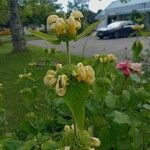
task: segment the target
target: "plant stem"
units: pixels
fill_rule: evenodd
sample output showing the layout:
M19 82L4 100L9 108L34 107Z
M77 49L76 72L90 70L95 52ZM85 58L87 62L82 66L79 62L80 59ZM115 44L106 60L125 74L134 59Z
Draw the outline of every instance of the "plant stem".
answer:
M69 41L66 41L66 46L68 58L67 62L69 66L70 64L71 66L71 59L69 46Z
M41 146L41 142L39 140L37 135L36 134L36 138L38 145L37 146L38 150L42 150Z
M85 55L85 49L88 41L88 37L87 37L85 42L83 46L83 51L82 56L84 59Z
M75 117L73 115L74 125L75 136L77 136L77 129Z
M128 85L128 77L125 76L124 85L124 90L126 90Z

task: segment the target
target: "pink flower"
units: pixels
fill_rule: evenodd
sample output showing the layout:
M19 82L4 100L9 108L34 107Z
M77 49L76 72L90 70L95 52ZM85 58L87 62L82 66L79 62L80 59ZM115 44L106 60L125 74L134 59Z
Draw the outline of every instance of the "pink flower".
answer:
M130 63L130 69L134 72L136 72L140 74L142 73L142 63Z
M130 67L130 63L127 61L123 62L122 62L118 64L117 63L117 68L122 71L125 76L129 76L131 72L129 65Z
M117 64L117 68L121 70L125 70L125 69L129 68L129 64L130 64L127 60L126 62L122 62L119 64Z
M131 69L127 68L122 71L125 76L130 76L131 71L129 70Z
M116 67L121 71L122 71L125 76L130 76L130 75L132 72L135 73L141 74L142 72L142 64L140 63L136 63L125 61L126 62L122 62L118 64L117 65Z

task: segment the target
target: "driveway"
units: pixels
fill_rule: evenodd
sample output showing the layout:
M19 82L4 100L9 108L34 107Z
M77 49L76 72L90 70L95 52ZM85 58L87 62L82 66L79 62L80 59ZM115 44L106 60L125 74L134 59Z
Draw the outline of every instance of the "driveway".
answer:
M131 51L132 43L136 40L135 36L134 38L129 38L111 39L99 40L96 36L94 32L93 34L80 40L76 42L71 42L71 50L72 54L79 55L83 55L83 50L85 56L91 56L97 53L103 54L104 53L111 53L116 55L119 59L123 59L126 57L130 58L131 57L132 49ZM53 45L43 40L37 40L33 41L28 41L29 46L30 45L34 45L39 46L45 48L49 48L54 47L60 50L65 51L65 44L62 44L58 46ZM144 49L146 49L150 48L150 37L145 38L143 37L138 38L144 42Z

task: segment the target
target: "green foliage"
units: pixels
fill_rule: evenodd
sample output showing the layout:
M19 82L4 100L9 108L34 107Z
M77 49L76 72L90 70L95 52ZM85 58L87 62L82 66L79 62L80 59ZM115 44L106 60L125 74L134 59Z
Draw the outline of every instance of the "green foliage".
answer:
M32 34L36 36L49 42L53 44L58 45L61 43L61 40L56 37L56 36L51 34L47 34L40 32L30 31ZM97 26L100 22L98 22L100 21L96 22L90 25L81 33L73 40L76 41L88 35L89 34L93 33L92 32Z
M130 20L134 22L139 24L143 23L144 18L144 14L139 12L135 10L133 11L132 12L130 16Z
M77 131L76 135L75 132L72 130L69 131L65 132L63 135L62 140L61 142L63 147L68 146L69 146L71 150L88 150L86 149L90 148L90 136L88 132L84 130L82 131Z
M45 72L50 68L54 68L56 62L61 62L65 64L66 55L60 52L56 52L53 56L47 52L45 53L35 47L31 47L33 50L26 54L19 55L17 54L7 56L3 49L5 49L9 45L4 45L0 52L0 65L2 73L0 76L7 90L3 93L8 105L18 110L15 113L9 112L14 118L20 116L20 120L18 125L15 120L16 130L6 130L3 134L7 133L1 137L0 143L1 149L16 150L42 150L47 149L49 150L62 149L66 146L71 146L71 150L87 150L90 146L91 135L98 137L101 141L101 146L96 149L105 150L140 150L144 149L145 150L149 149L150 141L150 127L149 123L150 117L150 101L149 103L150 95L150 79L143 75L134 73L127 77L125 77L117 70L115 62L108 62L96 61L93 59L87 59L86 63L91 65L95 71L96 80L94 85L90 87L81 82L79 85L76 80L66 88L68 88L65 96L59 99L56 94L51 90L45 88L42 83ZM90 134L84 130L75 130L63 133L63 128L65 124L71 125L73 121L71 114L69 110L64 103L65 102L70 109L73 115L79 129L83 129L84 127L89 130ZM21 80L17 84L13 83L17 80L18 74L23 72L25 67L27 72L32 72L34 80L29 80L29 78ZM65 73L72 73L72 69L66 69L58 71L58 74ZM27 65L31 60L36 62L36 65L32 66ZM16 102L16 97L19 103L17 107L10 102L11 98L15 104ZM80 58L74 57L74 62L80 61ZM24 114L19 114L22 110ZM21 89L21 93L17 92ZM0 116L0 120L4 118ZM8 133L13 131L13 134ZM12 63L9 63L10 59ZM52 39L55 41L56 38Z
M89 0L69 0L68 5L68 10L71 11L74 9L74 10L78 10L83 11L88 10L88 4Z
M8 4L9 3L5 0L1 0L0 3L0 25L3 25L8 21L9 17Z
M105 103L108 108L110 108L110 109L115 107L116 105L116 98L112 93L108 93L108 94L105 99Z
M73 115L79 129L83 129L84 128L85 114L85 103L87 99L89 90L89 86L88 88L87 84L81 83L82 84L75 83L72 85L70 85L68 90L65 96L64 97L65 102L72 112Z
M94 84L93 88L93 92L88 99L86 106L87 110L87 114L89 121L88 123L93 127L93 131L94 135L98 136L102 143L100 149L105 150L112 149L125 150L129 150L133 149L134 150L147 149L149 144L150 144L149 137L147 130L150 129L148 121L148 115L149 105L147 105L147 101L150 97L150 95L146 92L148 91L150 92L148 88L145 88L150 84L144 79L146 78L136 74L131 74L130 78L126 82L126 79L122 77L122 75L117 72L116 68L113 70L111 69L115 67L113 63L106 64L102 64L97 61L93 63L93 67L95 68L97 79L95 84L100 86L96 88ZM104 82L106 78L111 81L109 86ZM98 80L99 77L102 80ZM123 85L126 84L126 86ZM147 129L146 128L147 125Z
M128 115L124 113L118 111L114 111L113 114L114 120L113 121L120 124L126 124L124 123L130 124L130 120Z
M132 143L131 144L133 149L141 149L142 147L141 146L143 145L143 141L142 134L139 130L138 128L132 127L131 128L129 132L129 136L130 135L132 139Z
M94 23L93 23L90 25L81 33L75 38L75 42L76 41L82 38L83 37L87 36L87 35L92 33L92 32L97 26L100 22L98 21Z
M50 0L52 1L46 0L37 0L39 1L31 0L21 0L19 1L21 8L21 16L23 23L28 24L39 25L44 24L46 26L47 21L47 17L51 14L56 12L56 10L60 8L60 5L56 3L58 1L56 0Z
M49 42L56 45L59 45L61 42L57 37L53 35L49 35L41 32L30 31L32 34L36 36Z
M140 54L143 49L143 43L140 41L135 41L132 46L133 56L134 61L136 61L136 62L140 60Z

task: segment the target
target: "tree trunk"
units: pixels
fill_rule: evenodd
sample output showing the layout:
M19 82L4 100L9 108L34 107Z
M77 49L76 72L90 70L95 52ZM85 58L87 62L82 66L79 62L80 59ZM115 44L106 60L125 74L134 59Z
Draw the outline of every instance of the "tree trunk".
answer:
M25 39L23 35L23 30L20 18L20 16L18 8L18 4L17 0L10 0L10 6L11 18L10 23L11 21L11 27L12 41L14 49L13 52L24 52L26 49L25 43L26 45Z
M47 33L48 32L47 27L47 18L44 25L45 29L45 33Z

